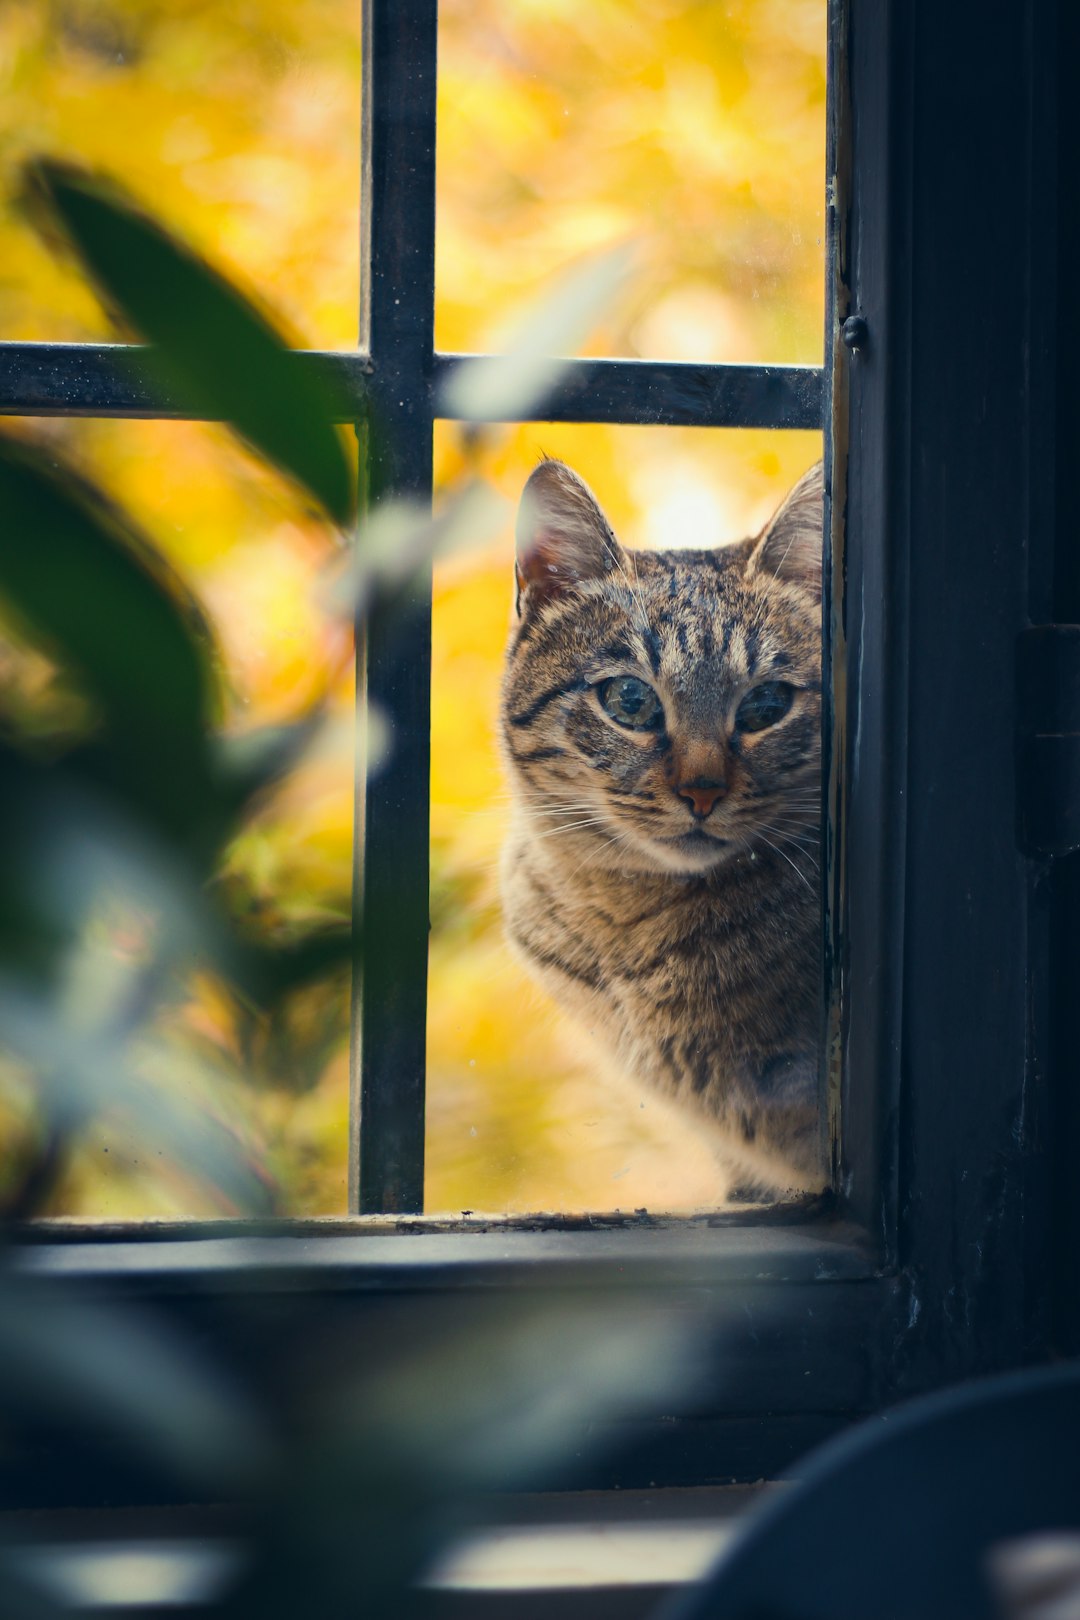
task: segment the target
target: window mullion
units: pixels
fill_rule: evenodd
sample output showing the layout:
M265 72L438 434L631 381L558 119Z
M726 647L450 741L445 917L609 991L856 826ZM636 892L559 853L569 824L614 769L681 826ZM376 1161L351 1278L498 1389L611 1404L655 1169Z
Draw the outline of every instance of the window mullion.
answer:
M818 366L589 358L570 361L551 392L532 407L506 420L714 427L818 430L823 422L823 373ZM148 350L141 345L0 341L0 415L51 415L192 420L201 418L169 396L155 375ZM369 322L363 320L361 351L299 350L290 362L317 382L328 395L335 421L352 423L370 404ZM452 372L477 356L460 354L434 354L428 381L430 398L437 403ZM502 357L508 368L516 364L511 357ZM450 416L442 404L438 414Z
M428 930L431 572L413 580L405 594L371 612L358 639L358 695L366 715L375 711L391 723L391 753L373 774L360 771L357 785L356 898L358 942L354 1006L350 1143L350 1208L364 1212L419 1212L423 1201L426 1004ZM361 342L370 354L373 423L361 433L362 479L370 494L430 503L432 470L431 376L433 348L437 0L365 0Z

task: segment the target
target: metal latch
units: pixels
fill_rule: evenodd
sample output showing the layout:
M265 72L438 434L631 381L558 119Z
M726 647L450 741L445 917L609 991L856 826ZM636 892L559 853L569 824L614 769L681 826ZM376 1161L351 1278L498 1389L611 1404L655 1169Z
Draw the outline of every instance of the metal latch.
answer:
M1080 625L1044 625L1027 630L1018 637L1018 734L1017 770L1018 842L1025 853L1036 855L1064 855L1080 849Z

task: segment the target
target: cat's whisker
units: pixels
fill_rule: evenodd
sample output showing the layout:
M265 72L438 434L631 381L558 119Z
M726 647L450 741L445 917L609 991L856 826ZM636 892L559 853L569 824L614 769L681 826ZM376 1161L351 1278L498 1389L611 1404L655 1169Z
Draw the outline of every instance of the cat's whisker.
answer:
M611 838L598 841L596 847L588 849L584 857L578 862L567 876L567 882L572 882L585 866L593 864L598 860L604 843L614 842Z
M513 794L492 794L488 796L493 802L468 808L461 813L470 817L505 815L510 809L515 808L527 817L538 813L534 807L519 802Z
M537 810L527 813L526 818L537 825L562 820L569 816L574 816L589 813L595 813L597 806L588 804L583 804L561 809Z
M805 852L803 852L801 858L805 859L808 867L815 880L820 876L819 868L816 862L811 858L805 856ZM799 852L795 852L797 857L795 863L796 869L802 871L798 864ZM802 873L806 882L810 883L811 879ZM778 853L784 854L783 848L779 848ZM785 858L791 858L785 855Z
M736 818L742 822L765 825L772 823L789 826L819 836L820 816L811 816L809 811L787 811L779 809L774 811L768 816L763 816L759 813L753 816L747 815Z
M809 830L793 828L790 824L775 825L771 823L766 825L766 830L770 831L813 854L821 854L821 840L817 833Z
M567 833L592 827L607 825L604 817L596 817L575 822L540 833L536 835L539 839L548 840Z
M819 862L813 850L780 836L781 847L786 847L792 850L796 858L802 860L816 872L820 870Z
M583 868L596 862L607 847L633 847L633 841L628 835L620 831L609 829L604 837L594 840L593 845L567 876L567 882L572 881Z
M636 576L636 569L633 579L624 566L623 570L626 577L631 596L636 602L640 618L640 628L643 634L647 636L651 629L649 618L640 582Z
M768 829L774 828L778 831L785 830L790 831L793 836L806 837L820 843L820 834L817 826L794 817L786 817L781 814L768 821L760 823Z
M734 813L736 820L767 820L771 815L815 826L820 825L820 818L816 807L791 805L768 806L764 811L760 805L736 809Z
M538 830L536 836L545 837L557 832L569 830L579 825L588 825L602 822L606 819L597 812L595 806L582 808L589 812L586 816L576 811L574 819L559 818L555 819L544 819L536 824Z
M651 628L640 582L636 576L636 568L633 576L628 565L628 560L620 549L616 556L616 567L625 582L632 606L636 608L639 618L639 628L646 636Z
M598 808L594 801L584 801L580 803L562 803L558 805L554 805L538 810L538 814L547 816L571 814Z
M816 826L808 826L805 822L794 821L789 818L778 817L768 821L759 822L758 825L768 832L774 832L778 835L787 837L795 841L802 841L816 848L820 848L820 832Z
M625 839L619 838L608 838L599 840L599 846L585 854L585 859L579 861L569 878L574 878L586 864L590 867L600 859L605 846L617 846L617 844L625 844Z
M796 860L800 860L805 861L810 870L812 870L815 876L819 874L820 868L816 859L806 850L795 849L793 852Z
M594 802L583 802L579 804L572 803L556 806L539 807L535 806L520 806L519 810L526 819L533 820L540 820L558 816L578 814L593 811L597 808Z
M781 848L775 844L759 829L757 834L765 844L788 863L803 883L812 888L810 881L806 875L798 866L794 860Z
M786 786L779 802L785 807L791 805L820 805L820 793Z
M746 794L747 801L760 803L764 800L780 797L786 803L802 798L809 800L821 798L816 782L802 783L787 781L779 792L775 787Z
M511 818L512 809L509 805L497 807L478 807L466 809L460 812L463 821L474 822L481 820L488 822L494 821L508 824ZM524 821L530 825L545 824L551 819L551 812L534 811L520 806L513 813L516 819ZM566 813L579 814L594 807L593 806L584 805Z

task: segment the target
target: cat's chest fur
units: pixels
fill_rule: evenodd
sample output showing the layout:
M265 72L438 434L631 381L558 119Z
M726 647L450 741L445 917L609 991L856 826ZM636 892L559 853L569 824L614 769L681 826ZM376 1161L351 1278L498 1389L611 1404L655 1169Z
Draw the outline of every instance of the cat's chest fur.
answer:
M820 930L816 897L779 856L751 852L717 876L686 879L607 872L572 876L573 859L554 863L519 826L504 850L503 885L508 934L527 967L612 1059L621 1073L664 1094L709 1123L719 1153L743 1180L799 1190L815 1188L820 1180L815 1058L819 1029Z

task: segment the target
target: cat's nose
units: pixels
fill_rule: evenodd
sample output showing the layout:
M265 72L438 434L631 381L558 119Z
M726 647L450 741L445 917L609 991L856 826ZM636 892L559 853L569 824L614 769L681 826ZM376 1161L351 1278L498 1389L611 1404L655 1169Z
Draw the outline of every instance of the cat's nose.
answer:
M677 789L678 795L688 801L691 807L692 813L696 819L704 819L710 814L718 800L727 793L727 784L721 781L707 781L699 779L695 782L680 784Z

